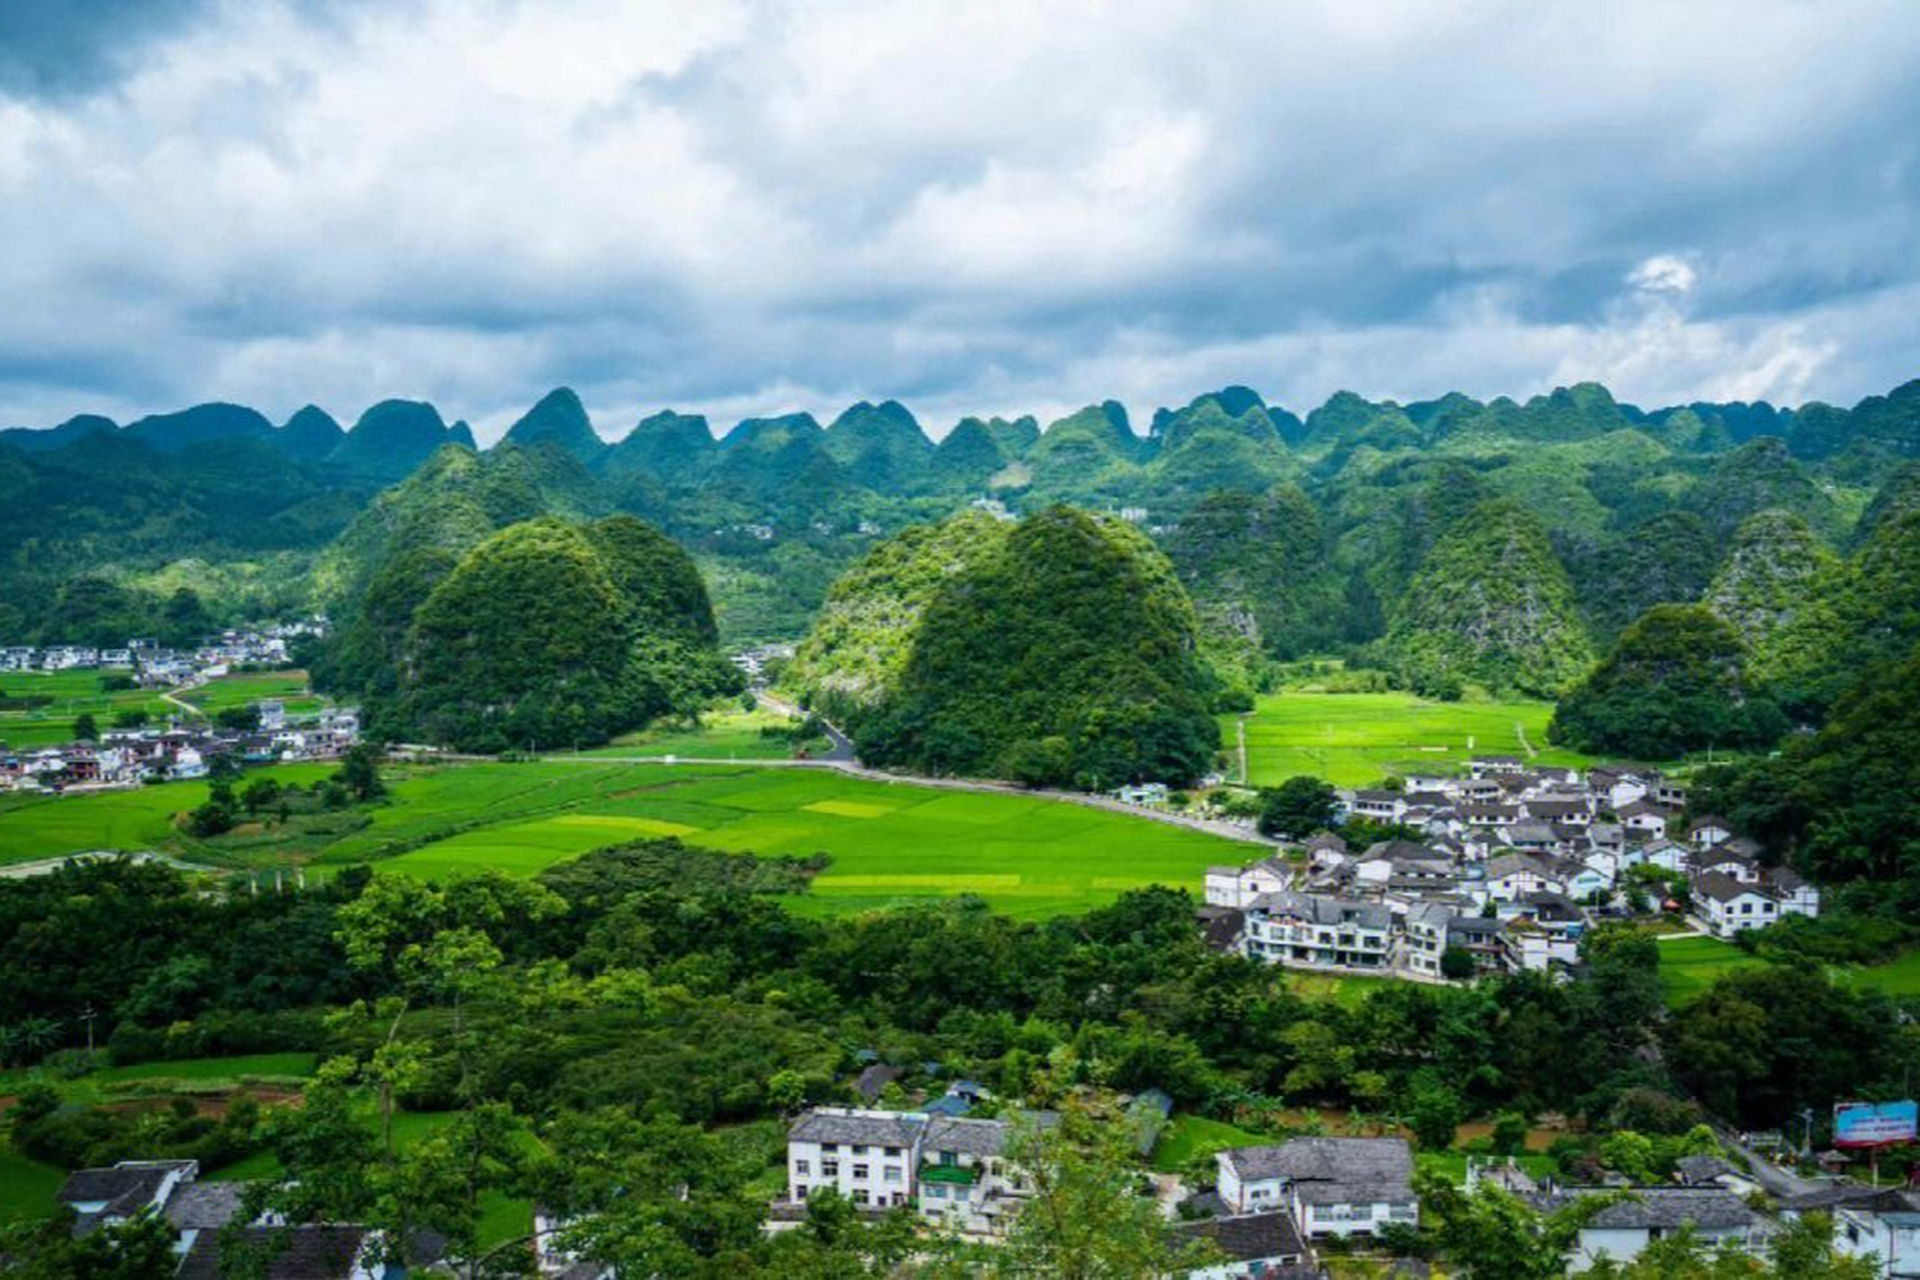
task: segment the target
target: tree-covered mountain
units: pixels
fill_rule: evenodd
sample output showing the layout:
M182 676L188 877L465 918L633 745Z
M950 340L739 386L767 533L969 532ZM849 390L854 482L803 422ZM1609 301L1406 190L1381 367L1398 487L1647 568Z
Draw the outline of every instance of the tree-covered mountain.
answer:
M1487 500L1461 517L1435 545L1394 610L1386 642L1389 659L1414 688L1448 694L1466 682L1536 696L1552 696L1585 673L1592 657L1587 637L1577 615L1570 584L1539 520L1508 499Z
M1739 527L1704 598L1713 611L1730 623L1750 651L1754 675L1764 683L1805 664L1809 655L1786 650L1784 642L1790 636L1798 646L1815 645L1831 634L1835 619L1819 620L1832 577L1840 570L1836 557L1797 513L1771 508L1751 516Z
M501 443L523 447L544 443L554 445L588 467L594 465L607 450L607 446L595 432L584 407L575 392L563 386L550 392L509 428Z
M1242 638L1267 655L1284 660L1336 648L1347 638L1341 631L1344 584L1330 568L1325 530L1317 507L1297 486L1286 483L1260 494L1239 489L1215 490L1190 508L1166 539L1166 551L1208 629Z
M927 486L927 468L935 449L912 414L897 401L887 400L876 406L863 400L844 411L826 432L825 447L852 483L880 492L912 492Z
M577 397L562 388L541 399L486 456L543 445L571 465L526 502L500 501L514 517L632 512L658 524L694 553L712 585L722 631L735 641L790 638L803 634L833 581L882 537L992 498L1020 515L1059 501L1126 514L1178 555L1190 582L1247 573L1242 563L1203 564L1178 543L1189 516L1226 490L1255 494L1293 485L1319 514L1326 560L1317 578L1340 586L1308 647L1330 644L1364 662L1382 654L1357 648L1383 629L1456 517L1489 498L1505 498L1537 519L1571 578L1577 611L1599 641L1607 642L1653 604L1699 600L1744 521L1776 508L1798 515L1822 546L1840 551L1865 541L1905 492L1888 479L1920 453L1911 428L1920 382L1851 407L1695 403L1643 411L1590 384L1485 402L1457 393L1405 404L1341 392L1302 417L1236 385L1157 411L1143 436L1114 402L1089 406L1042 429L1032 418L964 419L934 445L904 407L892 401L856 404L824 429L807 414L746 421L718 438L701 417L669 413L650 416L615 445L602 444ZM181 580L235 610L257 603L284 609L339 599L339 554L318 550L367 510L376 490L433 467L437 450L472 437L424 403L388 401L370 408L348 433L311 406L277 428L245 406L206 405L120 427L106 419L81 417L50 431L0 433L17 537L0 569L0 597L39 617L67 577L91 572L156 601ZM1273 579L1276 596L1238 601L1271 617L1298 610Z
M546 517L509 526L468 551L427 593L409 620L394 690L374 693L370 709L377 733L483 751L596 743L670 712L692 712L719 693L740 687L737 673L717 653L711 608L697 571L682 549L632 517L617 517L583 526Z
M969 511L933 525L913 526L878 544L835 582L806 638L798 647L782 679L806 704L836 720L850 722L880 706L896 694L925 611L951 580L975 571L1002 548L1012 526L983 513Z
M1779 708L1758 692L1747 671L1747 645L1722 615L1703 605L1663 604L1654 606L1624 632L1594 670L1561 699L1549 727L1550 740L1587 752L1648 760L1669 760L1706 747L1733 750L1768 746L1789 727Z
M1149 540L1124 522L1060 506L1036 513L1001 535L970 520L932 531L865 565L867 581L840 594L843 607L822 619L827 633L810 642L803 671L813 686L849 705L848 724L864 760L929 772L1011 777L1033 783L1101 788L1131 779L1193 780L1212 766L1219 733L1206 704L1207 677L1198 659L1198 620L1171 567ZM864 622L869 636L856 642L846 633ZM898 580L890 591L874 584L882 574Z
M416 401L385 400L367 409L327 458L329 467L356 478L392 483L405 477L446 443L475 446L471 431L461 422L449 428L432 405Z

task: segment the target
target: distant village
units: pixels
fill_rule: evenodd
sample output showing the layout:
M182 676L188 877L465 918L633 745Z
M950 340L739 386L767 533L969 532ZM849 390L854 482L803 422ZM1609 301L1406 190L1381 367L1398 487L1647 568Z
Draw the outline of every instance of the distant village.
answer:
M1719 816L1687 814L1687 789L1655 770L1628 766L1541 768L1509 756L1473 758L1467 777L1411 775L1399 787L1339 792L1340 815L1401 827L1420 837L1382 840L1356 850L1337 834L1321 833L1248 866L1215 866L1206 871L1200 925L1210 943L1221 950L1295 968L1396 976L1425 981L1468 980L1485 972L1566 972L1578 963L1579 938L1597 922L1659 911L1686 919L1697 932L1725 939L1793 915L1818 916L1820 890L1788 868L1764 865L1758 845Z
M250 728L227 728L208 717L179 713L158 724L118 727L103 725L94 739L31 749L13 749L0 740L0 790L63 793L138 787L144 784L206 777L215 759L228 756L245 765L332 759L359 740L359 713L353 708L327 708L305 715L291 715L282 700L269 699L253 704L257 713ZM285 667L289 642L299 636L325 634L326 619L313 618L224 632L191 649L169 649L150 639L132 639L122 648L72 645L0 647L0 677L8 673L53 673L89 670L127 673L136 688L166 693L187 690L241 670Z

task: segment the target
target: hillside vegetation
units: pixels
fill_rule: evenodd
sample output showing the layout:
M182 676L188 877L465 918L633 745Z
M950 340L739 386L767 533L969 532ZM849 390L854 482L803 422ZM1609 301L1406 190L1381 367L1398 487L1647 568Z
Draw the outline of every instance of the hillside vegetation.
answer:
M1198 621L1170 566L1145 537L1123 522L1059 506L1028 518L1003 535L972 520L902 539L896 553L876 554L843 590L802 652L801 676L844 710L863 759L938 774L974 774L1097 788L1135 779L1192 780L1210 768L1219 737L1206 703L1207 678L1198 659ZM862 643L847 633L857 621L871 621Z

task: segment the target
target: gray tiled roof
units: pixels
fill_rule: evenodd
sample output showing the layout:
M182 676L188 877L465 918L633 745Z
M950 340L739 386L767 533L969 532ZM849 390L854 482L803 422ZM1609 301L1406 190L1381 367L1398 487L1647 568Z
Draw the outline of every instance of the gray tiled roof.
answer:
M1209 1239L1229 1260L1244 1262L1272 1259L1302 1259L1308 1252L1296 1225L1289 1213L1276 1211L1209 1219L1175 1226L1174 1230L1180 1237Z
M1283 891L1258 896L1251 905L1253 909L1266 911L1272 914L1291 915L1314 924L1329 927L1349 923L1372 929L1385 929L1391 926L1391 910L1385 906L1329 896Z
M1739 1195L1717 1187L1649 1187L1631 1189L1623 1199L1600 1210L1586 1225L1601 1229L1676 1229L1687 1225L1706 1230L1726 1230L1752 1226L1760 1221L1759 1216ZM1552 1210L1589 1194L1606 1194L1598 1189L1570 1189L1536 1201L1542 1209Z
M365 1229L351 1226L307 1226L288 1228L243 1228L236 1245L266 1262L262 1275L268 1280L343 1280L352 1275L366 1239ZM222 1232L202 1232L175 1273L177 1280L219 1280L222 1274L221 1260Z
M1403 1139L1389 1138L1306 1137L1275 1145L1231 1149L1220 1154L1242 1180L1281 1179L1291 1183L1298 1198L1310 1204L1406 1202L1414 1199L1411 1183L1413 1164L1411 1150Z
M1017 1121L1013 1120L935 1117L931 1122L927 1131L924 1149L930 1152L945 1151L979 1157L997 1157L1001 1155ZM1019 1119L1040 1129L1051 1128L1059 1122L1058 1113L1043 1111L1021 1113Z
M817 1109L805 1113L795 1120L789 1131L789 1140L826 1144L850 1144L906 1147L912 1145L928 1121L911 1113L863 1113L824 1109Z
M228 1225L240 1211L246 1187L244 1182L193 1182L179 1187L169 1199L165 1213L168 1222L178 1229L217 1230Z

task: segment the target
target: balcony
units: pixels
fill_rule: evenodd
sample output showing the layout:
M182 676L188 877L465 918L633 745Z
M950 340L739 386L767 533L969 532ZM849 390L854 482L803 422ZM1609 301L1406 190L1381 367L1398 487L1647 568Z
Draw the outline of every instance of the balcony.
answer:
M921 1182L970 1187L978 1181L979 1171L969 1166L938 1164L923 1164L918 1171L918 1176Z

